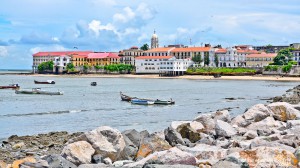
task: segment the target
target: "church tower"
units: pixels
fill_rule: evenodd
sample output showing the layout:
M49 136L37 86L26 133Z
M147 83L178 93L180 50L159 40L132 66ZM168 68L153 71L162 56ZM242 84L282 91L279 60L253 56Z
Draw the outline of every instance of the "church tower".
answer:
M156 33L154 29L154 33L152 36L151 41L151 49L156 48L160 47L159 46L158 36L155 34Z

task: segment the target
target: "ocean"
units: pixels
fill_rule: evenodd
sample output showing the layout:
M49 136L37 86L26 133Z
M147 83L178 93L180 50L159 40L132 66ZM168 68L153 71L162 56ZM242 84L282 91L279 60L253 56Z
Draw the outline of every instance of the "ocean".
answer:
M248 108L258 103L268 103L264 99L284 94L286 90L296 86L297 82L254 81L214 80L165 79L118 78L87 78L63 77L40 77L25 75L0 75L0 85L7 85L11 83L18 83L22 89L40 88L50 91L63 91L64 95L57 96L41 95L29 95L15 94L14 90L0 89L0 138L6 138L12 135L29 135L54 131L65 131L74 132L91 130L104 125L119 129L121 131L129 129L136 129L140 131L146 129L151 132L163 130L173 121L180 120L191 120L201 114L215 111L219 109L228 108L232 108L230 112L232 116L243 113L247 107ZM176 101L175 105L152 105L148 106L138 105L134 105L130 103L121 101L120 96L120 91L127 95L143 98L162 99L172 99ZM55 80L56 85L42 85L34 84L34 80L47 80L50 79ZM98 86L90 86L90 82L98 82ZM235 100L229 100L225 98L235 98Z

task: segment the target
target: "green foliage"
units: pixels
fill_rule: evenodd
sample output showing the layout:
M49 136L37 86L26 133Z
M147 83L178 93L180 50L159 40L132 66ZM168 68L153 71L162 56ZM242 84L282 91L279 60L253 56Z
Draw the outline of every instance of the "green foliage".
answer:
M198 54L192 57L192 61L199 64L202 62L203 62L201 55L202 54Z
M292 64L287 64L289 65L285 65L282 67L282 71L286 73L287 73L291 70L292 66Z
M75 69L75 67L72 63L68 63L66 67L67 70Z
M256 70L255 69L239 68L230 68L222 67L218 68L214 67L202 67L198 68L190 68L187 70L187 74L204 74L208 75L213 74L220 74L227 75L242 74L246 73L255 74L256 72Z
M44 62L38 65L38 71L41 73L47 71L51 71L52 73L53 69L53 65L54 65L53 61L47 61L49 62Z
M106 71L113 72L120 72L120 73L125 71L129 72L133 70L134 67L132 65L124 64L110 64L112 65L108 65L104 66L104 68Z
M288 64L295 65L299 64L298 63L297 61L289 61Z
M278 65L267 65L269 66L265 66L264 69L266 71L276 71L280 68L279 67Z
M104 66L96 65L94 67L96 71L96 72L100 70L100 69L104 69Z
M140 47L140 49L145 51L149 50L149 45L148 44L144 44L144 45Z
M87 73L88 71L89 68L90 70L90 66L86 64L84 66L83 64L83 69L84 73Z
M208 66L210 61L209 57L210 56L206 55L204 57L204 65L207 65Z
M286 48L288 49L283 49L279 51L277 55L274 59L274 61L273 59L275 65L287 65L290 60L291 62L293 55L291 51L294 49L290 48Z
M215 64L218 68L219 63L219 59L217 54L215 54L214 59Z

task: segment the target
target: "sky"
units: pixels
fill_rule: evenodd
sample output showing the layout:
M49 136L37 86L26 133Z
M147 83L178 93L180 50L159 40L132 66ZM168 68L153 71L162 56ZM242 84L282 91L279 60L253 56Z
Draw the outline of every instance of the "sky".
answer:
M258 45L287 45L300 41L300 0L216 0L212 1L202 0L84 0L4 0L0 0L0 69L31 69L32 63L32 54L42 51L65 51L82 50L115 52L135 46L139 47L146 43L149 45L154 29L159 38L159 45L180 44L191 46L200 46L207 43L214 45L220 44L225 47L241 44Z

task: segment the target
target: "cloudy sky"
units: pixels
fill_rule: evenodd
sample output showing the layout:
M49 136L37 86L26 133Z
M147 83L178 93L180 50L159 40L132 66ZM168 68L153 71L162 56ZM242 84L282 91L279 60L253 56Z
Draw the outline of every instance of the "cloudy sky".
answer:
M32 54L41 51L51 51L74 50L74 46L81 50L106 51L117 51L134 46L140 46L146 43L150 44L150 39L154 29L159 37L160 46L171 44L198 45L209 43L213 45L220 44L226 46L241 44L264 45L268 44L279 45L287 45L294 42L300 42L300 0L216 0L212 1L202 0L100 0L8 0L0 0L0 69L30 69L32 64Z

